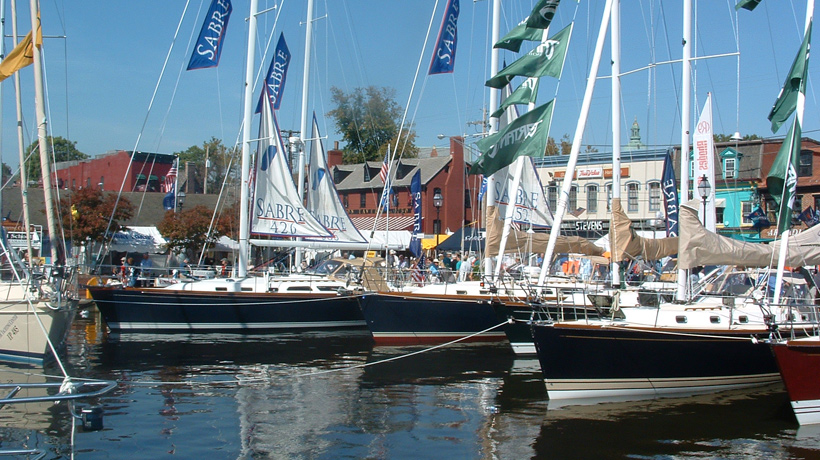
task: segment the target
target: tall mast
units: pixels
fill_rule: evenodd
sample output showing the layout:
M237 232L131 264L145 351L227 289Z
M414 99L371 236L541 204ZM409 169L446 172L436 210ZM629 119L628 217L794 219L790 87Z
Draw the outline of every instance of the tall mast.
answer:
M682 85L681 93L682 97L681 110L681 147L680 151L681 159L681 202L686 203L689 199L689 144L691 109L691 27L692 5L691 0L683 0L683 46L682 69ZM677 301L683 301L686 297L686 287L688 283L687 270L678 268L677 277Z
M24 140L22 122L22 102L20 78L20 72L14 72L14 81L16 101L17 129L18 150L20 165L20 184L24 223L26 227L25 231L27 252L30 264L33 257L30 230L30 219L28 201L28 179L25 164ZM13 38L13 42L16 46L19 40L17 28L17 15L16 0L11 0L12 30Z
M298 159L298 179L297 190L300 201L304 196L304 180L306 142L308 134L308 106L310 63L312 40L313 17L314 1L308 0L307 10L306 31L303 72L302 99L302 106L300 132L300 147ZM300 267L302 255L300 248L296 248L295 263L296 267Z
M612 118L612 159L613 165L612 196L613 200L621 198L621 176L620 172L621 156L621 128L620 97L621 91L620 68L621 53L620 44L620 0L613 0L611 15L611 54L612 58L611 73L611 98L612 104L611 108ZM620 280L619 263L613 260L611 264L611 278L613 286L620 286ZM610 238L610 254L614 254L614 238ZM610 218L610 236L615 228Z
M254 44L257 28L257 14L258 0L250 0L250 9L248 31L248 37L244 93L243 134L242 141L241 174L240 215L239 258L237 274L239 278L244 278L247 274L247 270L249 250L249 204L250 186L249 182L250 172L250 152L252 113L253 86L252 82L254 66Z
M501 0L493 0L492 11L491 40L491 47L498 42L500 35L500 20ZM484 224L486 229L488 225L487 221L488 217L487 212L489 207L495 205L495 198L494 194L495 186L495 179L494 175L490 175L487 179L487 183L485 195L486 199L486 205L484 209ZM500 89L490 88L489 113L493 113L499 108L499 99ZM500 51L495 48L491 48L491 54L490 75L493 76L498 73L498 62ZM492 276L493 270L492 260L485 252L484 267L485 276ZM495 134L498 130L498 118L490 117L488 135ZM502 256L499 252L497 264L500 263Z

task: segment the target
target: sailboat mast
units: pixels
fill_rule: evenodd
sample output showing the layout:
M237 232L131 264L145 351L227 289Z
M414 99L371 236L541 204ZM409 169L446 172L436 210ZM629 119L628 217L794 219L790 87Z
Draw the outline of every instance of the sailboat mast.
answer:
M33 256L30 230L31 228L28 201L28 179L25 164L24 139L22 121L22 102L20 76L20 72L14 72L14 81L16 102L17 130L18 149L20 164L20 184L22 204L26 238L27 252L30 264ZM17 15L16 0L11 0L12 27L13 41L16 46L19 41L19 37L17 29Z
M681 110L681 147L680 151L681 159L681 202L686 203L689 199L689 164L689 145L691 110L691 28L692 4L691 0L683 0L683 46L682 69L682 80L681 93L682 97ZM688 283L687 269L678 269L677 276L677 292L676 297L678 301L684 301L686 297L686 287Z
M253 111L252 105L253 101L253 85L252 81L254 68L254 44L257 28L257 16L258 0L250 0L250 11L248 25L248 36L244 96L243 128L241 166L240 224L239 249L239 258L237 274L239 278L247 277L247 272L249 249L249 212L250 186L249 182L250 172L250 157L251 127Z
M613 164L612 185L612 199L621 199L621 126L620 97L621 91L620 68L621 53L620 40L620 0L614 0L611 12L611 84L612 138L612 160ZM619 262L612 260L611 265L611 278L613 286L620 286ZM614 228L610 218L610 254L614 255L613 247L614 241L612 237Z
M308 0L307 9L306 32L304 57L302 95L302 106L300 132L300 147L298 161L298 178L297 191L300 201L304 196L304 181L306 142L308 134L308 109L310 62L311 54L314 0ZM297 247L295 255L295 263L296 267L301 267L301 262L302 256L301 249Z
M62 263L61 256L64 252L61 237L57 230L54 199L51 178L51 171L50 160L47 145L47 121L45 112L43 78L42 73L41 48L36 46L40 33L40 21L37 0L31 0L30 5L33 40L35 44L33 48L33 60L35 95L35 109L38 132L38 144L40 156L41 172L43 183L46 217L51 243L51 250L52 264Z
M500 22L501 0L493 0L492 11L491 38L491 46L498 42L500 38ZM490 175L487 179L486 191L485 195L486 199L486 205L484 208L484 222L485 228L488 228L488 208L495 205L495 179L494 175ZM499 108L499 99L500 89L490 88L489 113L493 113ZM498 63L500 51L495 48L491 48L490 76L498 74ZM484 266L484 270L485 276L491 276L493 272L492 258L485 253ZM489 117L489 124L488 135L495 134L498 130L498 118ZM502 256L503 255L499 254L497 263L501 264Z

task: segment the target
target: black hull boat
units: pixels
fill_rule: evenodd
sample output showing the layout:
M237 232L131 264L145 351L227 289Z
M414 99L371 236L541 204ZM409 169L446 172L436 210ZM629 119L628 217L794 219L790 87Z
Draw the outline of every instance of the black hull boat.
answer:
M464 342L493 342L506 340L506 334L499 326L499 322L492 305L494 299L469 296L403 293L367 293L360 296L361 310L377 345L440 344L468 337Z
M761 385L779 381L777 365L769 348L764 341L768 334L765 328L739 328L735 330L691 330L668 328L648 328L574 324L539 323L533 325L532 332L545 381L549 398L553 400L590 398L613 399L638 399L680 394L690 394Z
M203 292L164 289L160 288L129 288L89 287L89 291L106 323L111 331L154 332L238 332L293 331L321 329L366 328L365 323L355 294L342 294L334 292L320 293L311 292L303 293Z

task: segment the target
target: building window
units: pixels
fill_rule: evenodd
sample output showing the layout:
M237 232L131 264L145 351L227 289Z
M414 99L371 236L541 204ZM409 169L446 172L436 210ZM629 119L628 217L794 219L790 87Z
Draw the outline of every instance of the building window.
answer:
M86 181L87 182L86 187L87 189L91 187L91 180L89 176Z
M104 176L101 176L100 180L98 185L100 190L103 191L104 189Z
M716 225L725 225L724 221L724 217L725 207L716 207Z
M399 206L399 201L398 194L394 192L390 194L391 207L396 208Z
M597 213L598 196L598 185L591 184L587 186L587 209L589 213Z
M611 207L613 196L613 187L611 183L606 185L607 203L606 211L611 213L612 207Z
M71 189L74 190L76 189L76 179L72 179L72 184Z
M753 205L753 201L742 201L741 204L741 222L744 224L753 224L752 219L748 218L748 216L752 211Z
M639 208L639 202L638 198L639 184L634 182L627 184L628 200L628 212L638 212Z
M820 213L820 195L814 195L814 209L816 213Z
M651 182L648 184L649 188L649 211L659 211L661 208L661 191L660 182Z
M362 192L360 195L360 208L365 208L366 206L366 192Z
M578 209L577 202L577 186L573 185L570 189L569 196L568 210L573 211L577 210Z
M813 152L808 150L803 150L800 152L798 173L798 177L808 177L812 176L812 172Z
M733 179L737 177L736 158L723 158L723 173L724 179Z
M557 208L557 197L558 191L556 185L550 185L548 188L548 197L550 210L554 212Z
M349 201L347 192L342 194L342 199L344 208L348 208L349 206Z
M465 204L464 202L465 209L467 209L471 208L471 194L469 189L465 189Z

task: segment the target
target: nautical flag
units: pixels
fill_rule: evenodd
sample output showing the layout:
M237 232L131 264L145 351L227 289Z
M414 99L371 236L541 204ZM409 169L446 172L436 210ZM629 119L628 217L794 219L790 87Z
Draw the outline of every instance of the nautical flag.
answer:
M415 268L412 273L412 277L414 281L418 284L422 284L424 280L425 262L425 255L421 254L420 258Z
M414 221L412 235L408 248L415 257L419 257L422 252L421 240L422 228L421 184L420 171L419 168L413 176L411 180L411 185L410 189L414 214Z
M518 118L501 131L478 141L476 145L482 153L481 157L472 165L471 174L479 174L490 175L510 164L519 156L543 157L546 149L553 107L553 100L532 110Z
M175 162L169 170L165 177L164 183L164 187L165 191L169 191L173 190L178 172L177 167Z
M169 170L165 177L163 185L167 192L163 200L163 206L165 210L175 210L175 188L178 171L175 159L175 162Z
M36 29L36 36L35 43L32 43L32 32L29 32L0 63L0 81L4 80L20 69L33 63L33 46L42 47L42 29L38 18L38 23Z
M453 72L456 54L457 34L457 22L459 14L459 0L448 0L441 26L436 43L429 71L429 75Z
M750 11L754 10L761 2L763 0L741 0L736 4L735 9L738 10L742 8L746 9Z
M549 27L554 16L556 10L560 1L561 0L539 0L532 11L526 22L526 26L532 28L545 29Z
M697 185L705 178L709 183L713 184L707 197L705 197L706 203L705 215L703 217L704 226L712 232L716 231L715 189L714 156L714 139L713 135L711 93L707 93L707 99L693 134L693 144L694 180Z
M493 48L500 49L506 49L518 53L523 42L524 41L540 41L543 39L544 29L527 27L525 20L511 30L494 45Z
M810 205L798 216L798 219L802 221L809 227L811 227L818 223L817 215Z
M379 176L384 184L387 185L388 181L389 167L389 161L390 153L389 148L384 158L383 163L380 170Z
M188 65L187 70L216 67L219 62L223 41L232 9L231 0L213 0L204 21L199 36L194 47L191 58Z
M395 193L392 187L387 183L383 189L383 191L380 200L380 205L385 211L389 211L391 198Z
M486 192L487 188L487 177L482 175L482 180L481 185L479 189L478 196L478 202L481 203L483 202L483 198Z
M490 115L493 118L500 118L506 109L508 107L514 104L526 104L535 103L537 96L539 80L538 78L528 78L500 104L499 109Z
M288 69L291 60L291 56L283 35L281 33L266 76L265 83L267 90L262 92L255 113L261 113L261 105L266 91L270 103L273 110L278 110L280 106Z
M664 199L666 220L666 233L668 237L675 237L679 235L678 228L679 216L678 218L679 201L674 168L672 157L672 149L670 149L664 161L661 186Z
M544 76L549 76L560 78L572 29L571 24L560 31L551 38L541 43L534 49L511 64L485 83L486 86L500 89L505 85L515 76L539 77Z
M779 206L778 217L778 232L782 233L788 230L790 226L798 178L796 167L799 161L802 130L799 119L795 115L792 125L777 154L767 178L767 186L770 194Z
M172 187L168 192L163 199L163 206L165 210L174 210L175 206L175 191Z
M768 117L772 124L772 132L776 133L782 125L794 111L797 106L798 93L805 94L811 36L812 23L809 23L805 36L799 51L793 63L781 90Z

